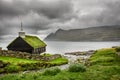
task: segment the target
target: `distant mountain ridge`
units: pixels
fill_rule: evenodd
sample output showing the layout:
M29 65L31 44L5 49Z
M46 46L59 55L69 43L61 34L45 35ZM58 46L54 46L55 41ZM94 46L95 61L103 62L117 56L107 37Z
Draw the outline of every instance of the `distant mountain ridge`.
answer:
M120 25L116 25L112 26L107 26L93 27L82 29L73 29L67 30L59 29L54 33L49 34L45 39L45 40L50 41L120 41Z

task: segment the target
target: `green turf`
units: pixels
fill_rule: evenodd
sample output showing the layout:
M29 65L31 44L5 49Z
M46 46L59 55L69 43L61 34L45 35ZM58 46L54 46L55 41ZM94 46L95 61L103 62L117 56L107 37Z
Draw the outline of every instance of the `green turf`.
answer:
M90 58L86 63L87 67L86 65L86 71L84 72L71 72L67 71L70 69L62 70L62 71L58 73L53 76L54 75L43 75L42 76L43 72L34 72L23 74L11 74L5 75L0 78L0 80L120 80L120 58L117 54L116 56L116 50L112 48L110 49L101 49L96 51ZM60 59L56 59L55 61L54 60L50 62L58 62L59 62Z
M46 44L36 36L25 35L25 38L20 37L24 40L24 41L28 43L31 47L35 48L44 47L46 46ZM16 42L16 40L18 37L12 41L8 46L14 42L15 40Z
M26 59L16 58L10 57L0 56L0 60L2 60L4 62L10 62L12 64L25 63L35 63L39 61L34 60L30 60Z
M49 61L52 63L60 64L61 63L65 63L66 62L67 64L68 60L65 58L56 58L56 59Z
M30 45L34 48L37 48L46 46L46 44L41 40L37 37L36 36L32 36L26 35L25 38L22 39L24 40Z

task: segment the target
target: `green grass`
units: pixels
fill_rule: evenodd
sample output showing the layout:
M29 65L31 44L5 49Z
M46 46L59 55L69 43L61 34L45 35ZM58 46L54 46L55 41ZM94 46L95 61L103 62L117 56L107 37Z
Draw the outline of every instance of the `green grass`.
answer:
M93 65L94 64L95 65L99 64L100 65L112 65L110 66L115 65L119 65L120 58L118 57L114 48L109 48L111 49L101 49L95 52L97 53L93 54L89 60L90 64Z
M70 72L69 69L63 70L59 72L59 71L53 76L54 75L50 75L52 71L50 70L45 73L49 75L44 75L43 76L44 72L36 72L32 73L34 72L23 74L11 74L5 75L1 77L0 76L0 80L120 80L120 56L119 58L116 54L116 50L112 48L108 49L101 49L96 51L90 58L86 63L87 67L86 65L86 70L83 72ZM60 59L56 59L55 61L54 60L50 62L58 62L59 62ZM76 67L75 65L74 69ZM78 66L77 67L78 69Z
M26 70L35 70L44 68L49 67L56 66L60 65L65 64L68 62L67 59L60 57L62 58L57 58L51 61L41 61L33 60L25 59L10 57L0 56L0 62L1 60L3 65L4 66L0 67L0 73L9 73L18 72ZM46 56L52 56L50 54Z
M25 38L22 39L24 40L30 45L34 48L43 47L47 46L46 45L44 42L37 37L36 36L32 36L26 35Z
M63 57L59 58L49 61L52 63L57 64L61 64L59 65L64 64L68 63L68 60L65 58L61 58Z
M53 68L50 68L45 70L42 74L43 75L48 76L46 75L54 76L62 71L58 68L56 67Z
M22 39L28 43L28 44L34 48L43 47L47 46L46 45L45 43L36 36L25 35L25 38ZM8 46L14 42L18 37L12 41Z
M2 60L4 62L10 62L12 64L25 63L35 63L39 61L26 59L16 58L10 57L0 56L0 60Z
M1 68L0 69L1 69L0 72L1 73L10 73L22 71L26 70L37 69L35 65L35 67L31 66L33 65L39 62L40 61L26 59L17 58L11 57L0 56L0 60L3 62L4 66ZM27 65L25 66L23 68L23 65ZM29 65L28 66L28 64L29 64Z
M86 71L86 67L84 65L80 64L73 64L69 66L68 71L71 72L85 72Z
M26 59L16 58L10 57L0 56L0 60L2 60L4 62L9 62L13 64L24 63L30 63L43 62L41 61L32 60ZM64 63L67 63L69 61L65 58L59 57L61 58L57 58L48 62L58 64ZM47 56L52 56L49 54L47 54Z

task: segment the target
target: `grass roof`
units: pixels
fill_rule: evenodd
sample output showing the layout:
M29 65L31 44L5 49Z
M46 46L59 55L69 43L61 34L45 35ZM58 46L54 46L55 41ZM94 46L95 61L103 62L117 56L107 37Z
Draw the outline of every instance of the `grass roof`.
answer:
M32 36L26 35L25 38L23 38L24 41L28 43L31 47L36 48L43 47L47 45L41 40L37 37L36 36Z

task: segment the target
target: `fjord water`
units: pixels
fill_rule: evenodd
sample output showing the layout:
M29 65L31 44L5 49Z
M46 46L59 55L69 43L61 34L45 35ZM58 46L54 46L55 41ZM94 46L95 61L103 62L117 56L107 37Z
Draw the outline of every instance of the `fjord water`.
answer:
M47 45L46 52L48 53L57 54L55 53L59 54L63 54L69 52L83 51L94 50L104 48L109 48L113 46L120 46L120 41L116 42L68 42L70 41L66 42L68 41L65 42L61 41L63 42L59 41L45 41L45 42ZM3 40L5 41L0 41L0 47L3 47L1 48L6 49L6 46L12 41L8 40L10 41L6 40Z

